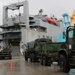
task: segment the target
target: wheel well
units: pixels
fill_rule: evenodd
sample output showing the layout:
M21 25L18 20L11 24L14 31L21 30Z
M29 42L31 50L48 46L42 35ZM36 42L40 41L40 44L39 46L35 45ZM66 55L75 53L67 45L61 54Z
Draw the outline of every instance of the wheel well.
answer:
M67 57L67 54L65 50L61 50L61 52L60 50L58 56L62 55L61 54Z

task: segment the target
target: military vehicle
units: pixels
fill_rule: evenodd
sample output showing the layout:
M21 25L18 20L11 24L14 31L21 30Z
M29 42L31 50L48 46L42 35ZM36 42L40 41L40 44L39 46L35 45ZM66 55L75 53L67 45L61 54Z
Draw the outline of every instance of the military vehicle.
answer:
M12 54L10 49L8 48L2 48L4 49L0 51L0 59L12 59Z
M25 60L27 61L29 57L31 62L35 62L38 61L39 57L40 59L41 47L42 49L41 43L44 42L52 42L50 39L42 38L38 39L37 39L33 41L27 43L27 47L25 48L27 48L24 54L25 56Z
M48 65L52 65L50 64L54 61L57 61L59 66L60 66L60 70L64 72L69 72L70 68L73 68L74 67L75 69L74 65L75 67L75 26L69 26L68 28L67 26L65 37L66 37L66 41L64 42L52 42L51 39L44 38L38 39L37 39L33 42L29 42L27 46L27 50L25 52L25 60L27 61L29 57L30 59L30 61L33 62L40 61L41 64L47 66Z
M68 28L67 26L66 33L66 40L60 47L60 49L58 53L59 59L59 64L61 71L65 72L69 72L70 68L75 68L75 26L69 26Z

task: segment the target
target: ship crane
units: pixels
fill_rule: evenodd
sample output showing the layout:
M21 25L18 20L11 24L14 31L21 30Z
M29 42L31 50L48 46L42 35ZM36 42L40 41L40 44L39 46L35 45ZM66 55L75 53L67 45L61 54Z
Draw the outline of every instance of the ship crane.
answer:
M65 36L66 34L66 28L71 25L70 24L69 15L67 13L65 13L62 15L63 19L63 32L64 33L60 34L60 42L65 42L66 40Z
M69 15L66 13L65 13L61 16L63 16L63 31L66 31L66 29L69 25L70 27Z
M75 10L74 10L71 17L70 18L70 22L71 26L74 26L75 22Z

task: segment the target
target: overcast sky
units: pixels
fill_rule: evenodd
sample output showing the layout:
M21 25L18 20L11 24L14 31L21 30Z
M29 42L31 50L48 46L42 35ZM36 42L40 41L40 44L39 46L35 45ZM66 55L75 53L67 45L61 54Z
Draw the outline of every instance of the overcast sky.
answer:
M49 16L53 14L57 17L60 18L62 18L62 14L64 13L68 13L70 17L73 11L74 9L75 11L75 0L28 0L29 4L29 13L33 15L38 14L39 9L43 9L43 14L48 14ZM19 1L25 1L23 0L0 0L0 17L1 15L0 20L0 24L2 24L2 9L3 5L7 5L18 2Z

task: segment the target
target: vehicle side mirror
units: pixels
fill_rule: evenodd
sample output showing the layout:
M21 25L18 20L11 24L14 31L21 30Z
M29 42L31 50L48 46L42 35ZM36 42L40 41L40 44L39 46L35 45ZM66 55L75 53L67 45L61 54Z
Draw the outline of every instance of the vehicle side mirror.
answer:
M63 38L66 38L66 34L67 33L63 32Z

